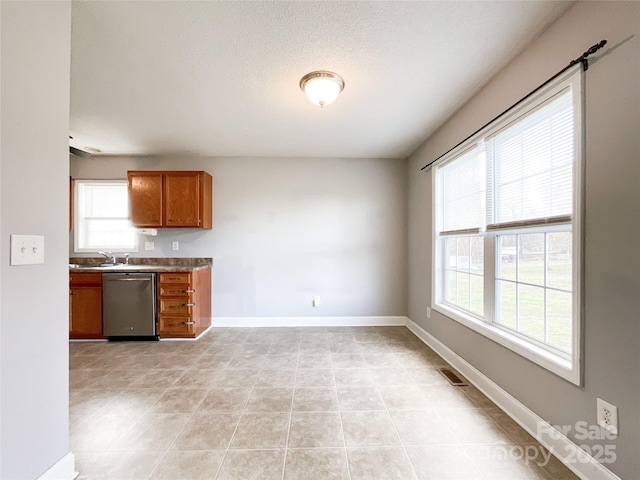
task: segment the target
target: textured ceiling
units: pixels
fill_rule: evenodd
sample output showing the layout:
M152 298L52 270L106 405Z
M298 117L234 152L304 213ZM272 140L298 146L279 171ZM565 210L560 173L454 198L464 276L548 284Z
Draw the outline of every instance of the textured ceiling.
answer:
M404 158L410 153L497 72L569 7L571 2L534 1L478 2L435 1L421 2L213 2L119 2L84 1L72 3L71 115L70 128L74 146L99 148L104 154ZM343 76L346 87L335 102L322 110L308 101L297 85L302 75L317 69L333 70Z

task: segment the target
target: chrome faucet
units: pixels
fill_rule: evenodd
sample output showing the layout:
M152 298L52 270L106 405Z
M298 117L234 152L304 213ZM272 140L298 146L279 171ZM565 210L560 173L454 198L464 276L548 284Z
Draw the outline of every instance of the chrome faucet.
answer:
M130 254L128 253L124 253L124 261L125 265L128 265L129 263L129 258Z
M110 264L115 265L117 264L117 261L115 255L110 252L97 252L101 255L108 259Z

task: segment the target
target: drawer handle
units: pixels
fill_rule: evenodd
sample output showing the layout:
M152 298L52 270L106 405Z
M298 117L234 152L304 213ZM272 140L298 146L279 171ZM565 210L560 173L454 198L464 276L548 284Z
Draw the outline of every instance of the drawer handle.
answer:
M197 323L194 321L184 321L186 322L182 322L182 324L187 325L193 325Z
M181 291L184 293L195 293L196 291L196 289L185 289Z
M188 307L192 307L196 305L195 301L194 303L183 303L182 306Z

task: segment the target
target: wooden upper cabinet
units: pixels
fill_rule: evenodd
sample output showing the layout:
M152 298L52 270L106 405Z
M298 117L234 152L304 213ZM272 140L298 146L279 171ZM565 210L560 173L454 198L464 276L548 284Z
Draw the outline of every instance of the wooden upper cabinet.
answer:
M212 229L212 176L202 171L129 171L128 176L130 199L130 211L132 222L135 226L141 227L194 228Z
M73 228L73 210L74 212L73 205L74 201L73 188L74 184L73 179L70 175L69 180L69 230L70 232Z
M166 195L165 204L165 215L166 219L165 223L167 227L200 227L201 217L201 209L199 200L200 196L200 180L198 172L182 172L165 176L165 191Z
M163 214L162 209L164 195L163 194L163 177L162 173L156 172L128 172L129 205L130 209L130 217L134 225L140 227L162 227Z

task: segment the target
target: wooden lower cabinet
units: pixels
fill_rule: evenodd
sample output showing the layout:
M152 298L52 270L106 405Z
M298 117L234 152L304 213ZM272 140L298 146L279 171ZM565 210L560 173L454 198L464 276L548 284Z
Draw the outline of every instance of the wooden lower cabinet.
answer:
M211 323L211 269L204 269L191 272L163 273L158 273L158 333L163 338L195 338L208 328Z
M70 273L69 308L69 336L73 339L98 339L105 338L103 334L102 311L102 273L84 273L74 272Z
M167 273L158 273L158 323L157 334L164 338L195 338L207 329L211 324L211 268L189 272ZM102 274L93 272L70 272L69 304L69 335L71 339L101 339L106 338L103 334L102 305Z

